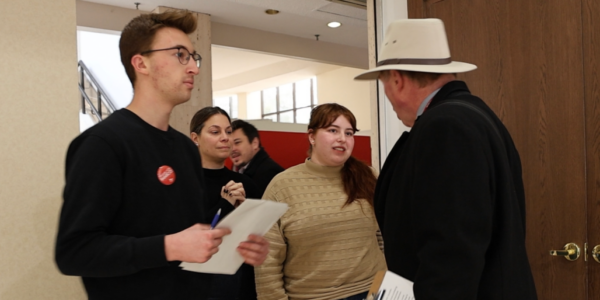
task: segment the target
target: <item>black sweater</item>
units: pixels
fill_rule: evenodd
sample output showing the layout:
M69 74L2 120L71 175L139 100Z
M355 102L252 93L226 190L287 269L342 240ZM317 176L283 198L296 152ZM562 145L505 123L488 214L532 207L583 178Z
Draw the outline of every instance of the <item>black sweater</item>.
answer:
M208 294L210 299L229 300L243 300L256 299L256 295L254 275L254 268L244 263L235 275L213 275L210 280L210 290ZM208 198L215 199L220 199L221 188L231 180L242 183L246 193L246 198L253 198L257 199L262 196L255 184L249 177L232 171L226 168L216 170L210 169L204 169L206 184L207 188L206 193ZM228 209L221 213L221 219L234 209L230 204Z
M72 142L68 150L66 161L66 182L55 251L57 265L63 274L81 276L90 299L204 299L207 293L206 284L211 275L185 271L178 268L179 262L168 262L165 255L164 236L178 232L198 223L210 223L210 219L218 207L228 205L227 201L205 197L204 177L198 151L189 138L173 129L162 131L146 123L131 111L122 109L83 133ZM156 172L162 166L170 166L175 174L175 181L170 185L162 184Z

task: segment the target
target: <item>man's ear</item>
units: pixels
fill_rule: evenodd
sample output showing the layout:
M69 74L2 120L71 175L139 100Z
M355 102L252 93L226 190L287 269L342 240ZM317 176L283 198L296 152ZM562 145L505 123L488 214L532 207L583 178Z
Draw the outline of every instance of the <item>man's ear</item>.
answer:
M404 79L400 71L396 70L390 70L390 81L391 79L394 84L397 84L398 81L403 81Z
M139 54L135 54L131 59L131 63L136 73L145 74L149 74L148 65L145 57Z
M393 86L395 91L397 92L401 91L404 87L408 78L399 71L397 70L390 70L390 74L389 78L390 82Z
M252 145L252 149L254 150L258 150L260 147L260 141L258 137L255 137L252 142L251 145Z

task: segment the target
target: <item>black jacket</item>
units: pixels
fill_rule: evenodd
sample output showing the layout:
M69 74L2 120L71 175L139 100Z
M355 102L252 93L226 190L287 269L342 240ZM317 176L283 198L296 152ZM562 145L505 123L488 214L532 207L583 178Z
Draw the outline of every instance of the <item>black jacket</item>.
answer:
M273 177L283 171L285 169L271 159L265 150L261 148L257 154L253 157L244 173L242 173L251 178L252 178L258 187L261 195L263 194Z
M480 99L470 94L464 82L454 81L447 84L435 95L426 111L415 123L410 133L404 133L393 148L384 165L378 180L375 195L376 216L385 242L385 255L389 270L413 281L416 299L494 300L499 299L536 299L536 293L525 247L525 203L520 158L507 130L489 107ZM475 105L488 114L500 133L501 139L495 132L491 124L475 111L458 105L440 105L449 99L463 99Z

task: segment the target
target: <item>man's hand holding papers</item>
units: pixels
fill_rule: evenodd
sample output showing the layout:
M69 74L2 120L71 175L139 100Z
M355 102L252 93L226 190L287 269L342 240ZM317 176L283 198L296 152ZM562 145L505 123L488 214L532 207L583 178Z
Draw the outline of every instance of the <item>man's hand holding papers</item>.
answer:
M226 228L231 230L231 234L223 237L219 250L209 260L204 263L199 263L183 262L180 266L185 270L204 273L225 274L234 274L244 262L254 266L262 264L266 258L269 248L267 240L262 237L287 210L289 205L267 200L258 200L246 199L250 201L245 201L216 225L214 230L219 229Z

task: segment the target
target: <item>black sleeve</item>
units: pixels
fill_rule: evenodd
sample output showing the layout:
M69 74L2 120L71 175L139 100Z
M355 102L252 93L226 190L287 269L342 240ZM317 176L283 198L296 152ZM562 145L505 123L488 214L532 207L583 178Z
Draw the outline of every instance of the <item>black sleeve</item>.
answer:
M88 277L111 277L131 274L144 269L168 265L164 248L164 235L141 238L110 234L111 220L117 215L122 198L122 167L117 154L103 139L95 136L80 136L69 147L66 164L66 183L63 195L64 201L61 212L55 250L55 257L58 267L64 274Z
M242 174L239 174L243 176L241 182L243 183L245 192L246 192L246 198L256 199L260 199L262 197L262 193L260 192L259 188L255 182L254 180L253 180L249 177Z
M477 299L478 288L485 261L486 250L490 243L492 231L492 208L490 158L486 149L486 145L477 129L457 118L448 117L426 123L419 135L428 139L419 141L419 152L415 158L414 182L415 198L411 205L411 214L416 242L415 246L419 265L414 282L415 295L417 299L454 299L459 300Z
M210 224L218 210L221 209L220 216L219 220L220 219L222 219L234 210L235 208L229 201L225 199L220 197L220 194L217 199L214 203L212 207L209 208L208 213L208 219L206 220L206 224Z
M255 182L258 189L260 195L254 198L261 199L262 195L273 178L278 174L285 170L275 162L269 159L267 167L251 179Z
M221 189L224 184L222 181L223 179L219 177L214 178L209 175L204 174L204 180L206 187L205 194L208 205L207 208L207 218L204 222L209 225L212 221L217 211L221 208L220 216L220 220L226 216L236 208L232 204L225 199L221 197Z

